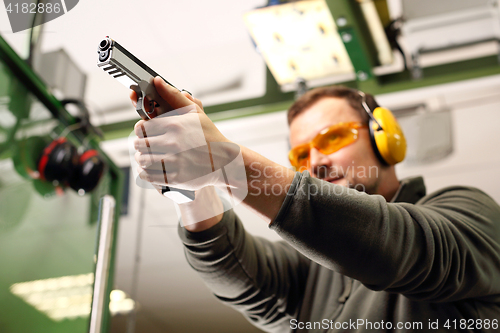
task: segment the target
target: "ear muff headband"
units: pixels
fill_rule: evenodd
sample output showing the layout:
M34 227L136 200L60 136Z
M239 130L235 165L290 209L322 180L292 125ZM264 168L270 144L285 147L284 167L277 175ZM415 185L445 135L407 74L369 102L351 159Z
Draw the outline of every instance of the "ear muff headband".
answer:
M406 152L406 140L401 128L391 111L385 108L378 107L372 112L366 102L366 95L362 92L358 91L358 92L362 98L362 105L370 118L369 124L371 141L376 155L385 165L393 165L399 163L404 159Z

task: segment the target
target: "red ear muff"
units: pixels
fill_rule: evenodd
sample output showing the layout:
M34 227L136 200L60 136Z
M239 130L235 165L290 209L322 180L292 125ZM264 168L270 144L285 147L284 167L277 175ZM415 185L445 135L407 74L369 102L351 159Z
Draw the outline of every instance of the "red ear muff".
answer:
M57 181L62 184L63 184L72 178L74 172L78 165L78 155L76 147L69 142L64 138L59 138L51 142L43 151L38 163L38 170L40 174L40 179L50 181Z
M97 150L91 149L85 152L80 156L78 166L69 182L70 187L74 190L78 192L82 190L85 192L89 192L93 190L97 185L103 173L105 168L105 164L99 156Z
M86 151L80 156L75 146L68 141L65 137L60 137L52 142L44 148L41 156L37 164L40 176L40 180L51 182L56 181L63 186L68 186L79 193L82 189L85 193L92 191L98 184L105 170L105 164L94 148Z

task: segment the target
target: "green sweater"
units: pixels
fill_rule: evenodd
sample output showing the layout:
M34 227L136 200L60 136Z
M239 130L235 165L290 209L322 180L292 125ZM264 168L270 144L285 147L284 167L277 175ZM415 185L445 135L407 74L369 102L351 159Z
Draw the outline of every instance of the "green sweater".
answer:
M487 195L478 189L458 186L448 187L428 195L421 177L404 179L391 203L379 195L370 195L313 178L306 172L296 174L289 192L274 222L270 225L285 241L273 242L247 234L238 218L231 209L225 213L221 222L209 229L198 233L191 233L180 227L179 234L185 246L188 263L198 272L217 298L241 312L256 326L268 332L494 332L500 331L500 207Z

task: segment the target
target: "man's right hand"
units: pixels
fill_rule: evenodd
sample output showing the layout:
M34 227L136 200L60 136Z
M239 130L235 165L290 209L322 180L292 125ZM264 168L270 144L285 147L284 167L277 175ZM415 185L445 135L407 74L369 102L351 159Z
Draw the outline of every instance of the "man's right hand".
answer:
M223 205L213 186L206 186L196 191L195 198L192 202L178 205L182 216L183 227L192 232L199 232L207 229L219 222L222 218L224 210ZM183 91L181 96L177 97L180 102L173 104L179 106L183 99L185 104L190 103L194 103L203 111L203 107L201 101L195 98L187 92ZM171 97L168 89L162 80L156 79L155 82L160 87L159 92L167 97ZM135 91L131 91L130 98L135 108L137 101L137 95ZM161 195L161 190L162 186L154 183L152 183ZM139 173L144 175L144 170L140 169ZM137 154L141 155L141 153L135 153Z
M170 176L168 171L159 169L156 162L151 166L145 163L140 171L141 178L155 185L164 185L202 192L200 199L184 205L185 226L197 224L196 222L201 221L198 225L189 228L198 231L204 230L220 221L224 210L222 203L215 192L214 185L223 191L230 193L234 205L242 202L269 223L276 217L294 177L295 172L264 157L241 145L237 145L224 137L204 112L200 101L186 93L182 93L165 83L160 77L156 77L154 82L158 92L174 109L196 108L195 112L181 112L174 116L160 119L155 123L156 117L148 121L141 120L136 126L137 135L142 137L141 127L151 127L160 146L168 146L170 154L161 153L161 157L149 150L141 152L138 162L154 161L159 159L172 170ZM192 162L200 160L175 153L186 151L186 149L198 147L203 144L210 146L210 159L203 159L204 163ZM150 142L143 139L144 142L137 142L139 147L149 146ZM133 92L131 98L134 104L137 96ZM192 131L196 127L196 132L201 131L201 136ZM211 211L213 216L205 216ZM198 125L193 126L195 119ZM212 172L205 172L209 168ZM195 172L203 169L204 172Z

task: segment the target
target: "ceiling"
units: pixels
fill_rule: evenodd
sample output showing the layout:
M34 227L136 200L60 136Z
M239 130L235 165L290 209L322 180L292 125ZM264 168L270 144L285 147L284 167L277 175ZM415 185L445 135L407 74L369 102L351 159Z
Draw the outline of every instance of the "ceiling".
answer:
M87 76L86 101L93 113L98 115L92 119L95 125L129 119L137 117L128 100L128 91L119 83L112 79L96 66L98 42L108 35L117 41L145 63L177 86L189 90L209 105L245 99L262 95L265 88L265 64L254 48L242 19L242 13L266 4L266 0L254 0L234 1L224 0L202 1L187 0L183 1L135 0L113 1L83 0L75 8L57 19L44 24L40 48L43 53L63 48ZM0 33L22 57L27 55L29 30L13 34L5 11L0 11Z
M85 101L90 110L93 124L98 125L138 119L128 99L128 91L118 81L110 79L97 65L97 44L106 36L113 38L153 69L178 87L189 90L207 106L262 96L265 92L266 69L263 59L255 49L243 20L243 13L267 4L267 0L214 0L210 1L190 0L179 1L141 0L104 1L92 0L82 0L70 11L56 19L44 24L39 45L41 52L50 52L63 48L76 64L87 76ZM28 52L29 29L13 34L6 12L0 10L0 34L22 57L26 57ZM398 16L402 10L400 0L388 0L392 17Z

